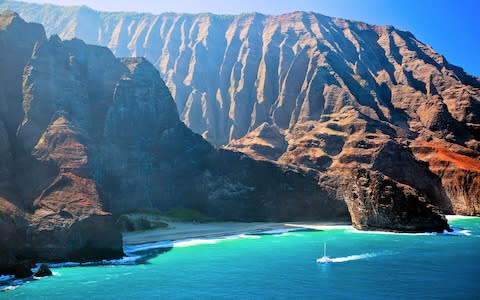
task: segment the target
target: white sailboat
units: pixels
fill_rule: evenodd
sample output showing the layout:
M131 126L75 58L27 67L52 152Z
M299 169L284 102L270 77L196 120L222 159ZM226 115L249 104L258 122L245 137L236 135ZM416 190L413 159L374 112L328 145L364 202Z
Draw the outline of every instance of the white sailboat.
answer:
M318 259L317 258L317 263L321 263L324 264L330 263L332 262L330 258L327 256L326 249L326 244L324 241L324 253L323 257L322 257Z

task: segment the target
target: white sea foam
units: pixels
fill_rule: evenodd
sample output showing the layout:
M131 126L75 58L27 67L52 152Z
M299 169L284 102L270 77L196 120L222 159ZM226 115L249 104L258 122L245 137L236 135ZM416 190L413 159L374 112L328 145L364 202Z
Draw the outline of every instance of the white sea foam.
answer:
M61 263L48 263L48 267L51 268L56 268L69 267L73 267L80 266L81 264L77 262L65 262Z
M82 266L101 265L131 265L136 264L137 261L143 257L141 256L135 256L131 255L133 256L126 256L120 259L107 260L103 260L98 262L86 262L81 264Z
M437 233L428 232L420 233L408 233L400 232L380 231L376 231L360 230L352 228L352 229L348 231L352 233L365 234L369 234L388 235L403 235L422 236L426 236L437 235Z
M464 229L460 228L452 227L450 228L454 231L450 232L449 233L446 229L442 234L439 235L446 235L463 236L471 236L471 231L469 230Z
M75 262L53 263L48 264L49 268L60 268L71 267L86 266L109 265L131 265L135 264L138 260L142 258L142 256L136 256L130 255L132 256L126 256L120 259L106 260L87 262L81 262L83 263Z
M107 260L101 261L104 263L110 265L132 265L138 263L136 262L142 258L142 256L128 256L121 258L123 259L111 260Z
M27 283L29 282L21 279L14 279L16 280L11 280L7 282L3 285L0 285L0 291L8 291L13 290L17 288L21 285L25 283Z
M364 253L364 254L345 256L346 257L331 258L331 262L334 263L339 263L351 261L364 259L373 257L377 256L377 254L371 253Z
M290 232L285 232L287 233L276 234L273 236L279 236L283 237L290 236L294 236L296 235Z
M0 285L0 291L10 291L15 289L19 287L19 285L6 285L4 286Z
M178 248L194 246L206 244L215 244L220 240L218 239L192 239L190 240L178 241L173 243L174 247L178 247Z
M238 238L254 239L259 239L262 237L257 235L251 234L242 234L238 236L240 237Z
M316 228L311 227L314 229L325 231L334 230L348 230L354 228L350 225L322 225L318 226L314 227Z
M141 251L145 251L158 249L165 248L172 248L176 247L178 248L194 246L208 244L215 244L221 241L245 238L257 238L257 237L245 234L238 234L240 235L224 236L226 237L203 239L205 238L197 238L180 240L170 241L163 241L152 243L143 244L131 246L124 246L124 252L128 254L136 253Z
M220 239L185 239L187 240L167 241L163 241L152 243L142 244L138 245L126 246L124 247L124 251L127 255L131 255L135 253L149 251L159 249L166 249L176 247L180 248L185 247L195 246L205 244L213 244L217 243ZM226 237L222 239L227 239Z
M221 237L217 238L198 238L181 240L171 241L163 241L151 243L142 244L138 245L132 245L124 246L124 252L130 256L135 253L167 248L180 248L187 247L210 244L215 244L222 241L238 239L257 239L262 237L258 236L259 235L244 233L246 234L241 234ZM295 231L300 229L286 229L286 231L278 231L279 234L286 232ZM272 233L268 232L261 232L261 234L275 234L278 232Z

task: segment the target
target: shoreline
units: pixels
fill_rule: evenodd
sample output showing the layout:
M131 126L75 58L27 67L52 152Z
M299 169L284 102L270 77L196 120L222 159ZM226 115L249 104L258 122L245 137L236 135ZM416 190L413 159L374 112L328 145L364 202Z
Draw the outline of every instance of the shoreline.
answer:
M474 216L458 215L445 215L447 221L452 221L464 219L469 219L480 218L480 216Z
M354 232L361 234L382 234L401 235L410 233L404 233L369 231L363 231L355 230L348 222L290 222L286 223L280 222L224 222L204 223L170 222L170 228L165 228L124 233L122 237L124 251L126 256L120 259L96 261L80 263L76 262L48 263L50 268L108 265L135 265L150 257L152 253L157 254L175 247L182 247L203 244L211 244L219 241L240 238L257 238L261 235L276 235L294 231L310 230L319 231L350 228ZM9 276L0 276L0 292L5 292L18 287L31 280L41 279L35 277L19 279ZM474 219L480 217L456 215L446 215L448 222L463 219ZM470 232L461 229L451 233L445 235L454 235L469 236ZM418 233L412 235L430 235L438 233Z
M153 243L170 242L199 239L209 239L222 238L239 235L272 234L305 229L314 230L323 230L338 226L351 226L351 224L343 222L339 223L333 222L290 222L286 223L280 222L253 222L249 223L241 222L228 222L198 223L173 222L169 224L169 228L163 228L144 231L140 231L123 233L123 247L136 246Z
M168 228L162 228L143 231L138 231L123 233L122 238L124 250L144 246L155 244L161 248L173 247L176 244L182 244L186 242L211 240L232 238L236 236L247 235L279 234L291 231L310 230L320 231L333 229L350 228L362 233L379 233L378 231L362 230L357 230L353 228L351 223L343 222L321 222L317 221L303 222L222 222L202 223L180 222L170 222ZM447 222L458 220L465 219L480 218L475 216L451 215L446 215ZM389 234L405 234L400 232L392 232L388 231ZM133 254L136 250L125 252ZM418 234L431 234L429 233L415 233Z

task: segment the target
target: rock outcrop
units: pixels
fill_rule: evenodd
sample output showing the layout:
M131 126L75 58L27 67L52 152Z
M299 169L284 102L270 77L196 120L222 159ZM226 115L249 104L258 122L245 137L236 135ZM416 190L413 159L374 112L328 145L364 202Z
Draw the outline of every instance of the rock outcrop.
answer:
M352 223L357 229L374 230L387 230L407 232L424 232L429 230L432 224L439 228L446 222L445 217L439 213L431 215L430 211L437 211L437 208L431 204L427 203L425 198L412 188L390 179L378 172L374 172L364 169L358 169L353 174L354 178L346 187L344 196L349 206L352 217ZM425 224L430 224L426 227L425 228Z
M49 268L47 264L41 264L39 268L34 274L35 277L43 277L52 276L53 274L51 270Z
M25 18L44 24L49 33L57 33L63 38L80 37L89 42L107 46L118 56L144 56L154 63L171 90L182 120L193 130L215 144L241 151L258 159L276 160L283 164L290 164L319 171L339 181L353 169L364 168L378 171L424 194L444 212L479 215L479 170L476 163L480 156L480 81L449 62L442 56L407 32L388 26L377 26L330 17L314 13L298 12L277 16L250 14L235 16L198 15L166 13L160 15L98 12L85 7L68 8L6 1L0 7L17 9ZM403 158L410 175L417 169L428 178L415 180L402 173L396 160L398 154ZM383 151L380 160L374 161L378 151ZM382 150L386 146L396 151Z
M273 161L278 160L285 151L286 151L288 144L285 138L276 127L265 122L247 135L248 137L232 141L227 147L247 154L257 159L264 159Z

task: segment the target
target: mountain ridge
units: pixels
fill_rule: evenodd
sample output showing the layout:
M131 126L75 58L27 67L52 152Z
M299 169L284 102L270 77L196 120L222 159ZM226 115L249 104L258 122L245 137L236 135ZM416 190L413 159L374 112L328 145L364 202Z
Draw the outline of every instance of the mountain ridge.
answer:
M49 261L80 261L122 257L121 235L113 222L119 215L147 207L166 211L179 207L194 209L220 220L252 221L329 220L349 220L346 203L319 187L317 174L264 161L257 161L243 154L213 147L199 135L194 133L179 120L176 106L157 69L144 58L117 58L105 47L89 45L78 39L62 41L56 34L47 39L41 25L24 22L15 12L0 13L0 58L1 71L0 77L5 84L0 85L0 99L3 104L0 111L0 201L0 272L16 272L11 269L20 260ZM445 219L432 210L430 216L419 216L425 220L432 217L431 229L438 230L448 229Z
M341 30L346 26L366 27L374 31L397 32L403 34L416 41L411 33L395 29L391 26L378 26L303 12L272 16L258 14L241 16L230 16L217 25L213 24L215 15L193 14L189 15L168 13L160 15L129 14L101 13L89 9L87 14L82 12L62 14L62 7L54 6L58 12L54 23L49 25L49 19L42 20L43 16L48 17L52 13L39 10L31 18L40 23L45 23L50 33L58 33L64 39L79 37L91 43L109 46L117 56L146 56L160 71L173 93L183 121L196 132L201 134L214 144L224 145L234 139L238 139L265 121L272 122L269 114L273 113L282 114L282 93L294 93L293 96L300 96L307 92L284 76L267 78L277 68L271 62L276 53L260 53L265 51L258 49L254 55L264 57L249 62L248 54L241 54L237 47L244 47L252 52L248 45L252 44L265 45L272 42L249 40L249 34L242 37L241 33L251 32L251 38L262 33L261 29L252 28L255 21L260 26L270 26L273 30L277 24L289 30L296 30L295 26L302 26L306 28L300 33L311 42L295 43L294 47L319 47L323 44L321 35L317 38L308 32L304 18L311 18L314 25L326 22ZM283 69L296 60L305 60L304 56L312 55L284 48L293 53L285 52L286 63ZM188 30L190 36L178 41L180 31L176 26L194 26ZM330 47L337 42L350 42L343 37L334 38L333 42L324 44ZM465 80L478 83L478 78L474 78L457 70ZM207 71L198 71L197 60L207 61L202 65ZM435 59L442 62L446 67L452 67L441 55ZM233 34L235 45L228 46L228 34ZM225 50L215 51L207 49L210 43ZM205 83L202 76L209 76L212 85ZM158 38L154 32L161 29L165 31ZM280 70L280 74L288 74L288 69ZM270 49L279 47L280 39ZM299 69L295 75L301 74L307 71ZM287 90L281 88L285 85L294 87ZM89 30L93 23L99 28ZM125 29L126 21L132 29ZM267 104L262 105L263 99L267 99ZM213 37L209 33L210 29L215 33ZM245 63L254 66L247 69ZM283 120L282 127L288 126ZM228 28L237 32L227 32ZM279 83L269 81L279 79ZM287 19L283 25L281 19ZM348 48L341 49L344 53ZM108 15L108 20L102 19ZM223 41L224 34L227 42ZM246 75L253 72L258 74Z
M168 14L137 19L123 15L117 20L100 20L87 8L73 13L60 10L56 15L46 11L35 11L51 30L62 27L61 38L83 37L108 46L119 56L147 56L158 70L142 58L117 60L106 48L97 47L94 55L81 54L89 46L77 39L64 41L53 35L45 46L39 48L25 70L26 78L21 87L5 73L14 86L21 89L6 92L22 99L25 117L18 104L5 106L3 131L9 132L1 158L11 162L10 144L18 138L23 149L23 170L32 160L42 182L26 177L35 187L22 190L22 198L33 199L40 186L45 192L28 206L36 210L32 217L39 222L68 216L72 211L45 218L45 209L58 208L66 192L74 202L87 203L77 197L84 186L89 205L118 215L142 206L170 209L177 205L195 208L207 214L229 220L287 220L293 216L300 219L351 216L355 228L416 232L447 229L444 213L475 215L480 214L480 125L480 80L464 72L409 33L387 26L376 26L313 14L299 13L270 17L258 14L216 19L211 16ZM21 218L22 209L16 210L9 206L12 196L8 195L4 209L10 217ZM225 149L214 148L192 130L218 145L226 145ZM65 76L53 76L46 66ZM177 119L177 112L191 129ZM64 87L64 95L53 87ZM9 162L5 175L13 170ZM105 71L91 72L102 66ZM61 57L71 69L65 69ZM166 86L172 91L175 104Z

